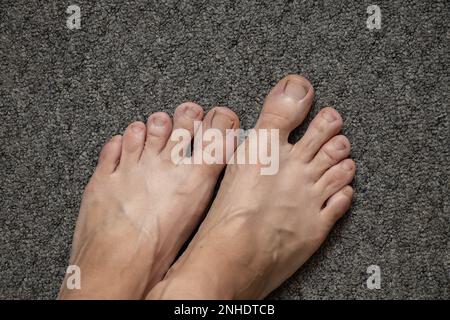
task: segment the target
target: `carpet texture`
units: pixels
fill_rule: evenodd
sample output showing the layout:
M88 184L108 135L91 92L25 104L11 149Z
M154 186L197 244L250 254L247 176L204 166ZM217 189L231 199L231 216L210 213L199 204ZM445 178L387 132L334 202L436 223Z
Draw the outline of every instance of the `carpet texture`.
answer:
M43 1L3 0L0 4L0 116L1 159L0 172L0 299L55 299L67 265L71 240L83 188L94 169L100 147L110 136L122 132L130 121L143 120L154 111L172 112L179 103L189 100L197 102L207 110L216 105L227 105L237 113L246 129L255 125L266 92L286 73L299 73L309 77L318 95L308 121L324 106L333 106L343 115L344 131L352 143L352 156L358 167L354 184L356 195L352 209L338 224L324 245L305 266L268 298L275 299L385 299L450 298L449 193L449 30L449 1L279 1L120 1L119 5L110 1ZM375 3L382 9L381 30L370 30L366 27L367 7ZM69 30L66 26L66 7L76 3L81 9L81 30ZM379 265L381 272L381 290L369 290L366 284L369 265ZM291 137L296 141L305 130L303 125Z

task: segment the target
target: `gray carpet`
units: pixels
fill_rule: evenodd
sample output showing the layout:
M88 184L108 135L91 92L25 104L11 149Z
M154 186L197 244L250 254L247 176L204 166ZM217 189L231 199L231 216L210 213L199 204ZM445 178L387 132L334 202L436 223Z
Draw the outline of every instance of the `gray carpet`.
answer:
M157 111L172 112L180 102L192 99L208 109L215 105L227 105L239 115L245 128L251 128L257 119L264 96L272 85L286 73L302 73L311 80L318 93L312 115L325 105L334 106L345 118L344 132L353 143L352 156L357 161L358 171L354 184L356 195L352 210L338 224L325 244L309 262L270 297L276 299L385 299L450 298L449 213L449 104L449 2L445 0L431 1L376 1L382 11L381 30L368 30L366 7L373 1L170 1L121 1L119 5L104 1L76 1L82 12L81 30L69 30L66 26L66 9L71 1L44 1L1 0L0 5L0 112L1 118L0 213L0 297L10 299L55 299L65 269L82 190L95 166L98 152L107 138L122 131L128 123ZM381 290L369 290L366 285L368 265L378 265L381 269ZM302 126L291 138L298 139L303 131Z

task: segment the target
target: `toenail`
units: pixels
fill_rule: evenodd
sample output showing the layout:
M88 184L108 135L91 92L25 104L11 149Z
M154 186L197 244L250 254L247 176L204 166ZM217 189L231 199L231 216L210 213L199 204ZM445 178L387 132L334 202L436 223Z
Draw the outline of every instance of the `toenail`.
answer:
M353 163L350 161L344 161L343 164L344 169L347 170L352 170L353 168Z
M199 113L199 111L195 108L191 106L186 106L185 111L185 113L188 117L192 119L196 119L198 117Z
M352 197L353 195L353 189L349 186L348 186L343 189L344 195L345 193L348 197Z
M343 142L339 140L338 140L334 142L334 144L337 150L342 150L346 149L346 144Z
M143 129L141 125L137 124L133 124L131 127L132 131L135 133L140 133Z
M156 117L152 120L152 124L157 127L163 127L165 124L165 120L161 118L157 117Z
M323 118L325 118L328 122L332 122L338 119L336 117L332 112L326 111L322 113Z
M222 129L229 129L233 128L234 124L234 120L227 115L219 112L215 112L213 116L212 121L211 123L213 128Z
M306 88L300 83L298 81L288 80L284 91L285 95L291 98L296 101L299 101L303 99L306 95L308 91L308 89Z

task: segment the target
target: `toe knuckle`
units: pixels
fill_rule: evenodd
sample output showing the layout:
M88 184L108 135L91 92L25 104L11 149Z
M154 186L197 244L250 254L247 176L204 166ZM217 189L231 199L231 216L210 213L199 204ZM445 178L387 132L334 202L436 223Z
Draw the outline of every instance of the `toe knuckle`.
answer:
M322 134L327 131L328 125L328 124L325 119L322 119L322 118L312 123L312 127L317 133L318 134Z
M329 164L334 164L338 162L339 160L339 158L334 149L328 147L324 147L322 151L322 158Z

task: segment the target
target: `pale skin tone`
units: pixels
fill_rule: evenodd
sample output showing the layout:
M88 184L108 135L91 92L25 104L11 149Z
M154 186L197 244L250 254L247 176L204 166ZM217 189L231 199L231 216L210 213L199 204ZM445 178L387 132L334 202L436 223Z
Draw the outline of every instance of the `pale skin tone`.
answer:
M194 103L184 103L176 109L173 121L166 113L157 113L150 116L146 124L138 122L131 124L125 131L123 137L115 136L105 145L99 157L98 165L84 192L72 246L70 264L79 266L81 270L81 290L68 290L64 282L61 288L60 299L141 299L165 274L181 248L201 219L210 200L218 177L224 165L176 165L171 160L171 152L177 142L168 140L172 130L183 128L194 134L194 122L203 118L203 109ZM222 131L239 127L239 119L230 109L219 107L211 110L202 120L204 129L215 128Z
M228 165L217 196L202 223L202 215L208 204L222 165L176 165L170 162L170 150L175 142L168 141L173 124L168 115L161 113L153 114L146 125L136 122L126 130L123 137L115 137L106 144L100 156L98 166L85 191L74 237L70 264L81 266L82 277L82 290L68 290L63 283L59 298L190 299L260 299L265 297L296 271L320 246L337 220L347 211L351 203L353 191L349 185L355 174L355 163L349 159L350 144L347 138L339 133L342 127L342 117L332 108L323 108L314 119L303 137L294 145L288 143L288 134L304 120L310 109L314 94L311 84L304 77L289 75L280 81L267 96L256 129L279 129L280 159L279 172L274 175L261 175L260 165L242 164ZM237 128L240 121L230 109L220 108L205 115L204 127ZM203 118L200 106L190 103L179 107L174 116L173 127L189 127L194 118L185 117L187 105L198 111L196 120ZM174 262L177 253L199 223L200 227L184 253ZM154 122L159 119L165 124L155 131ZM141 130L132 130L138 125Z

